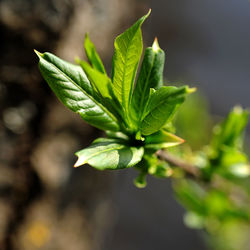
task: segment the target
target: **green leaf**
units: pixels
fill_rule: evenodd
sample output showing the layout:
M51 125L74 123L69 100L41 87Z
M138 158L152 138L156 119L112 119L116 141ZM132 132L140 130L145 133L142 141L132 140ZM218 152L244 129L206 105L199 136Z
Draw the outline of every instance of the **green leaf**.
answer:
M133 26L128 29L123 33L117 37L114 44L115 48L113 59L112 72L112 79L114 91L115 94L125 111L126 114L128 114L134 83L134 81L142 51L143 46L141 30L140 28L145 19L147 18L150 12L149 10L148 14L139 19Z
M78 62L86 74L92 85L97 94L96 99L106 107L119 121L120 125L124 122L125 123L124 115L121 108L120 103L119 103L114 95L112 87L111 79L105 74L100 72L93 68L86 62L79 59L77 59L77 64Z
M143 60L139 75L136 83L134 92L132 97L132 101L133 109L131 112L133 112L133 119L140 121L148 100L150 92L150 88L156 89L162 86L163 82L163 72L165 59L165 55L164 51L160 49L160 48L156 38L152 46L153 47L148 47L145 51Z
M94 88L104 100L106 98L112 99L112 97L110 93L111 89L111 81L109 77L106 74L102 73L96 69L91 67L87 62L79 60L76 61L80 64L80 65L86 74L91 83Z
M108 138L123 140L127 141L128 143L129 139L128 135L125 134L121 132L105 131L106 134Z
M214 136L212 142L212 146L215 151L218 150L224 145L231 147L242 148L242 135L248 121L249 112L245 110L244 111L241 107L237 106L230 112L228 116L220 125L215 127L214 132Z
M89 38L88 32L87 34L86 32L85 39L85 44L84 42L85 51L89 61L96 70L102 73L106 74L106 72L103 64L102 61L97 52L95 46Z
M50 87L62 103L74 112L79 113L83 120L96 127L105 130L119 131L119 126L117 120L112 113L109 112L104 106L94 99L93 94L93 89L86 76L80 67L69 63L49 53L42 54L37 52L39 59L39 67L42 74L45 80L46 80Z
M162 87L155 91L153 91L151 95L142 120L141 126L141 130L143 135L148 135L152 134L156 132L161 128L168 122L170 122L174 114L180 105L182 103L183 103L186 95L194 91L194 89L190 89L186 86L178 88L176 87Z
M184 141L183 139L175 135L164 130L159 130L159 131L155 133L145 137L145 148L159 149L172 147L183 143Z
M112 139L100 138L95 141L91 146L76 153L78 159L75 164L75 168L84 164L88 164L95 168L100 170L109 169L118 169L127 168L131 167L140 162L143 156L144 152L143 147L130 147L118 140Z

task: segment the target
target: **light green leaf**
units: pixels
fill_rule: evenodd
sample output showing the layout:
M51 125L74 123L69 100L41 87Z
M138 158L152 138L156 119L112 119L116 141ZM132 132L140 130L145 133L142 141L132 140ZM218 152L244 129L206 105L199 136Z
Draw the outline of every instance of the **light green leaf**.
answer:
M78 62L86 74L92 85L97 94L96 99L101 103L118 119L120 124L127 121L123 118L124 114L122 111L120 104L115 97L113 92L111 80L106 74L102 73L97 70L93 68L86 62L79 59L77 59L77 64Z
M180 88L174 87L162 87L155 91L153 91L150 97L141 125L141 130L143 135L149 135L154 133L164 126L167 122L171 121L172 118L175 112L178 108L180 104L184 101L186 94L190 93L194 91L194 89L190 89L185 86Z
M92 64L93 68L94 68L100 72L106 74L106 72L103 64L102 61L97 52L95 46L89 38L89 36L87 32L85 36L85 41L84 45L86 54L90 63Z
M78 62L83 69L91 83L94 88L104 99L107 98L112 99L112 96L110 95L111 87L111 81L109 77L106 74L102 73L96 69L91 67L87 62L78 60Z
M163 148L167 148L171 147L176 146L183 143L184 141L183 139L175 135L164 130L159 130L159 131L155 133L145 137L145 148L159 149Z
M229 114L227 118L219 125L215 127L214 132L214 136L212 142L212 146L215 151L220 150L220 148L224 145L228 146L229 147L235 147L241 149L243 144L242 137L243 132L247 124L248 120L249 113L247 110L243 110L240 106L236 106Z
M78 159L75 164L75 168L84 164L88 164L95 168L100 170L109 169L118 169L127 168L131 167L140 162L143 156L144 152L143 147L131 147L124 144L118 140L102 138L94 142L91 146L76 153Z
M119 131L119 126L117 120L112 113L109 112L104 106L94 99L93 94L93 89L86 76L80 67L69 63L49 53L42 54L37 52L39 59L39 67L42 74L45 80L46 80L50 87L62 103L74 112L79 113L83 120L96 127L105 130Z
M160 48L156 38L152 46L153 47L148 47L145 51L143 60L139 75L136 83L134 92L132 98L132 104L133 108L131 111L133 115L134 120L140 121L148 100L150 92L150 88L156 89L162 86L163 82L163 72L165 59L165 55L164 51L160 49Z
M150 12L149 10L148 14L139 19L133 26L128 29L123 33L117 37L114 44L115 48L113 59L112 72L112 80L113 84L114 92L119 101L123 107L126 113L128 113L134 84L134 81L142 51L143 46L141 30L140 28L145 19L147 18Z

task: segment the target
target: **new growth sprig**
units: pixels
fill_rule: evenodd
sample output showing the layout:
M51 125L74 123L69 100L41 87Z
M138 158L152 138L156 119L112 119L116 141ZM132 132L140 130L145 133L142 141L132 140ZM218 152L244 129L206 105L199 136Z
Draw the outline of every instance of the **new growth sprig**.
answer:
M39 58L39 68L45 80L61 102L72 111L78 113L84 121L97 128L105 131L106 137L96 139L90 146L75 153L78 158L75 167L88 164L99 170L111 169L115 170L133 167L140 172L134 182L137 187L145 187L147 174L162 178L174 177L174 188L177 198L187 210L184 220L189 227L196 228L203 228L217 239L219 236L226 248L215 249L234 249L228 243L227 232L237 232L243 240L240 227L249 227L250 221L250 211L249 182L245 181L250 175L250 168L247 155L243 151L243 133L248 121L249 112L239 107L235 107L223 122L215 126L213 135L210 143L196 152L192 152L188 142L182 147L177 147L171 152L168 148L182 144L184 140L174 134L176 127L173 118L188 94L194 92L196 88L168 86L164 86L163 74L165 55L156 38L151 47L146 48L142 60L143 46L141 27L143 23L149 16L150 12L141 18L115 39L111 75L108 74L94 45L86 33L84 46L88 62L76 58L76 65L67 62L50 53L44 53L36 52ZM185 111L185 117L195 113L195 108L202 112L202 108L199 104L194 107ZM199 123L193 118L192 127L188 126L189 131ZM138 66L141 60L141 65L138 71Z
M86 33L84 47L89 63L78 58L75 65L67 62L50 53L40 53L36 51L39 58L39 68L44 78L61 102L67 107L80 115L82 119L93 126L105 131L107 137L96 139L89 147L77 152L78 159L74 167L88 164L99 170L128 168L135 166L144 173L146 169L141 164L147 165L153 159L155 163L153 168L147 168L147 173L153 174L160 172L164 175L168 175L168 167L163 164L157 165L159 161L154 154L157 150L175 146L184 141L168 131L167 126L182 103L187 95L196 89L185 87L163 86L163 73L165 58L165 53L160 47L156 38L151 48L146 48L139 73L138 68L143 50L143 44L141 26L148 17L151 11L141 18L133 25L115 39L111 75L109 76L95 47ZM138 74L136 82L136 74Z

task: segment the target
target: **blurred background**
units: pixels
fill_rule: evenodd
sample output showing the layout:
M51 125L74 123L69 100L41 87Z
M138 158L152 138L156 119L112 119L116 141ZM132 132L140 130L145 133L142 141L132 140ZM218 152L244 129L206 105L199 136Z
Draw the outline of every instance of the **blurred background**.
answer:
M114 38L152 8L151 16L143 26L144 46L150 46L157 35L160 47L166 51L165 83L184 83L198 88L203 97L194 105L201 107L204 112L200 112L192 122L199 121L199 116L203 119L201 135L195 139L194 147L207 142L210 131L210 118L206 115L208 110L216 117L223 116L236 104L240 104L244 107L250 107L250 48L250 2L246 0L212 0L208 1L192 0L187 1L177 0L0 0L0 32L1 36L0 77L0 249L27 250L45 249L50 250L130 250L173 249L177 250L210 249L206 246L203 232L186 228L183 222L184 209L175 201L170 181L148 178L148 186L144 189L137 189L133 184L133 178L137 175L133 169L128 170L99 172L87 166L76 169L72 167L75 160L74 152L90 144L101 132L86 124L75 114L67 110L55 97L41 77L37 66L38 60L33 52L34 48L42 52L49 51L66 60L73 62L76 55L84 58L83 47L84 34L88 31L106 65L110 70Z

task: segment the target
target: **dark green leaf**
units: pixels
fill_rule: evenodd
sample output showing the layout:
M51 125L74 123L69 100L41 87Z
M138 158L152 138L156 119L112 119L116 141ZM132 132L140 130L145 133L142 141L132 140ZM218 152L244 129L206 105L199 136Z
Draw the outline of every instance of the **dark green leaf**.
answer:
M180 88L174 87L162 87L155 91L153 91L151 95L142 120L141 126L141 130L143 135L148 135L152 134L156 132L166 124L166 123L170 121L180 104L184 102L185 96L189 93L193 92L194 89L190 89L185 86Z
M42 54L37 52L40 60L39 65L40 70L44 78L47 82L56 95L61 101L63 104L73 111L80 114L83 120L96 127L102 129L106 130L119 131L119 126L117 120L112 113L109 112L104 106L94 99L93 94L93 89L86 76L82 70L81 67L68 63L49 53Z

